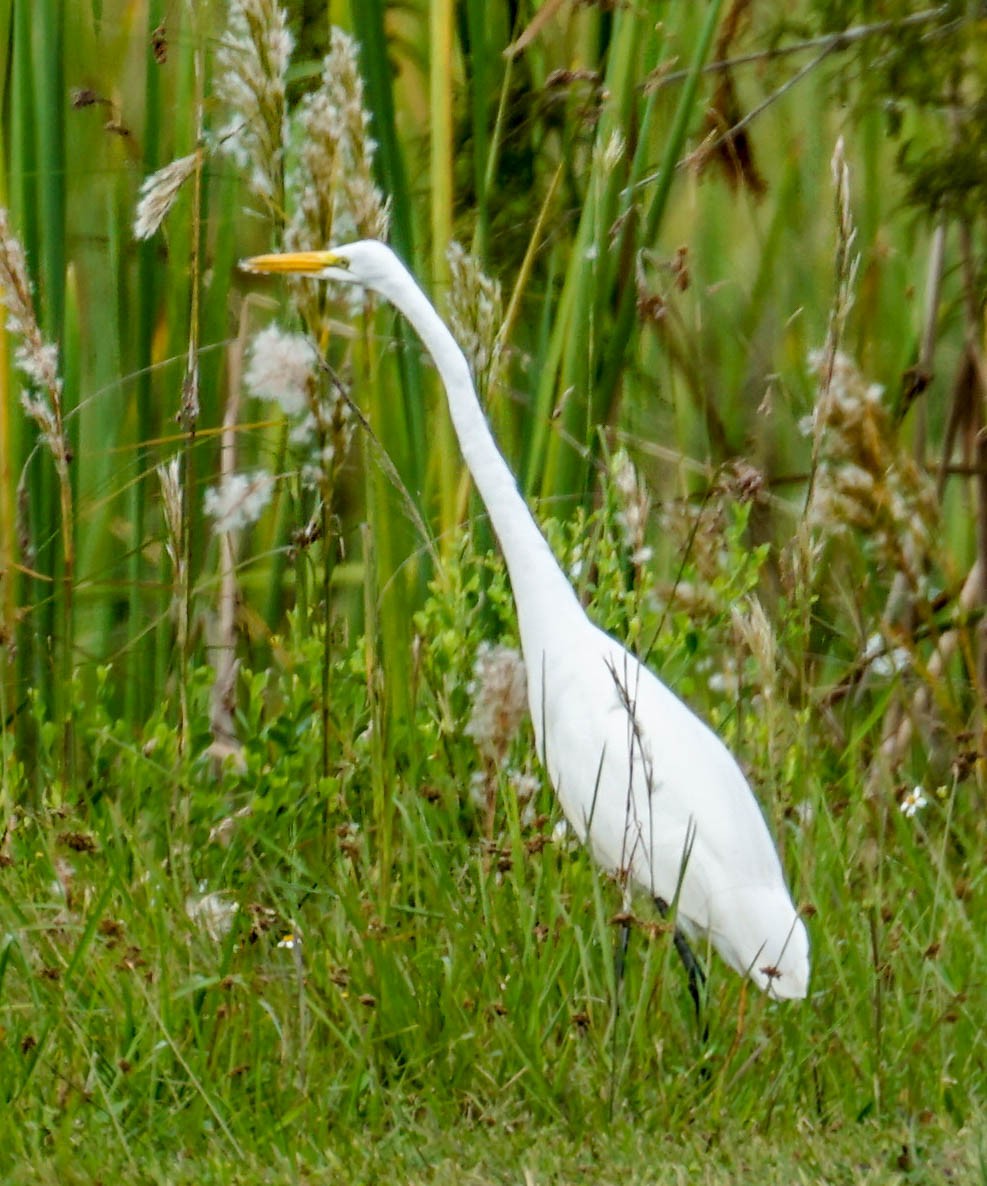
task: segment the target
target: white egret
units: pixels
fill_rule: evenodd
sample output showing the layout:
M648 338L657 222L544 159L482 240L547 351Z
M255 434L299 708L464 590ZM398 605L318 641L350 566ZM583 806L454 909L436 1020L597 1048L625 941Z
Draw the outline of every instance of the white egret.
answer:
M804 998L809 981L809 944L805 926L795 910L765 818L740 768L721 740L636 657L591 622L537 526L494 439L478 401L464 354L407 269L385 244L363 240L333 250L257 256L240 265L250 272L294 274L359 286L381 295L402 313L417 332L439 371L462 452L491 520L505 558L516 603L537 750L570 825L605 870L651 896L663 912L674 902L676 923L689 939L707 939L731 967L776 999ZM680 936L677 945L690 973L690 986L698 1006L697 968Z

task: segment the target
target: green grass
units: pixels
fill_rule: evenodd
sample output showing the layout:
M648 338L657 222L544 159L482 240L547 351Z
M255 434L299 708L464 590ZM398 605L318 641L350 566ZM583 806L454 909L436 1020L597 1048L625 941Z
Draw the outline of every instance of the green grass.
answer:
M371 811L376 751L360 654L342 655L332 673L339 743L329 777L319 777L318 638L285 640L283 667L242 677L246 772L214 778L204 759L182 760L167 708L137 743L100 701L80 707L89 776L85 796L56 797L9 811L0 902L4 928L0 981L4 1012L0 1065L8 1099L0 1126L7 1167L152 1180L302 1180L318 1172L442 1181L456 1171L494 1182L526 1169L538 1180L684 1180L723 1181L764 1160L766 1181L849 1180L852 1165L880 1180L902 1159L909 1181L937 1181L945 1164L974 1173L981 1155L985 877L966 857L983 846L981 813L967 790L955 785L914 820L856 790L865 777L853 749L828 749L818 723L781 708L773 717L728 713L723 726L749 764L771 814L813 936L813 990L805 1005L771 1005L710 957L709 1040L701 1044L670 938L643 902L622 985L613 979L620 892L579 852L551 839L559 811L543 787L535 820L523 825L505 777L491 845L462 791L478 761L463 733L468 708L466 636L509 634L505 575L465 546L452 583L434 594L416 622L432 643L423 660L412 727L392 734L393 855L382 882L382 832ZM210 891L239 907L225 936L188 916L188 905ZM190 694L193 752L207 739L208 670L198 670ZM650 613L645 592L599 603L600 617ZM701 657L667 636L661 666L672 671ZM613 591L620 559L600 543L600 584ZM667 1175L640 1155L653 1141L671 1157ZM531 767L528 732L513 746L511 763ZM10 777L7 802L24 801L26 786ZM227 819L225 843L209 835Z
M893 413L923 337L929 226L911 210L886 107L870 100L849 119L832 99L863 100L884 66L861 43L778 96L750 128L763 196L682 159L699 145L714 89L704 61L774 43L765 23L723 43L730 4L579 6L535 29L522 55L503 57L536 9L487 4L444 6L353 3L381 185L392 201L392 241L447 310L445 236L474 247L509 307L504 380L487 395L496 434L594 619L630 644L726 738L757 790L812 937L810 1000L781 1006L754 994L707 951L709 1040L702 1043L667 928L639 901L623 981L615 979L620 890L556 832L560 812L543 781L529 810L514 793L520 776L539 776L527 726L493 774L467 734L478 646L517 639L510 590L481 508L469 492L430 364L389 310L321 309L328 358L371 423L315 496L301 484L286 428L267 406L244 400L234 432L240 469L264 465L280 474L276 503L239 542L233 720L243 763L213 764L215 624L222 608L219 552L201 503L219 473L220 429L249 334L274 315L298 325L292 295L243 283L234 260L271 245L290 210L270 217L230 158L206 154L198 216L188 189L150 244L136 245L130 228L141 178L195 146L197 119L222 127L212 88L227 6L103 3L40 6L48 36L31 39L26 5L0 5L0 27L9 33L2 147L6 200L29 255L44 332L60 344L73 446L71 514L60 518L57 473L20 409L17 373L4 367L0 477L0 1179L14 1183L409 1182L987 1183L987 894L979 602L959 595L976 553L980 492L963 472L946 476L919 580L903 587L904 531L882 535L890 494L870 522L807 523L804 504L813 445L799 425L821 399L805 357L824 342L835 298L832 145L845 134L861 264L844 341ZM964 281L963 230L981 268L980 217L947 207L947 258L936 314L932 383L913 409L883 419L873 451L893 471L973 461L974 419L948 452L947 424L978 404L963 397L962 350L981 333ZM625 444L652 497L646 560L628 546L608 462ZM185 460L188 586L177 581L154 467L180 452ZM297 41L288 105L316 80L329 33L322 17L305 25L289 5ZM909 154L938 148L945 134L925 91L901 115ZM733 75L744 111L774 91L798 66L772 59ZM194 432L175 425L191 343L203 405ZM910 656L905 670L861 661L874 635ZM68 109L58 78L110 101ZM469 791L485 779L497 787L492 825ZM211 930L196 903L213 893L230 926ZM899 807L915 785L929 802L910 818ZM192 609L187 639L176 630L175 598ZM148 49L163 20L166 61ZM793 11L811 30L824 5ZM427 118L453 95L449 123ZM431 46L454 47L430 70Z

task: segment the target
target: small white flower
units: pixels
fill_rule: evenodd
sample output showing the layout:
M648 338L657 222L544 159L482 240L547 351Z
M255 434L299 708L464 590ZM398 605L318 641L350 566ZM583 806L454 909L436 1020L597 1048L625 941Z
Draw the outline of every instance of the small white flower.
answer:
M901 812L908 818L912 818L922 809L928 805L928 800L925 794L924 789L921 785L916 785L912 790L906 793L900 805Z
M256 521L271 498L274 482L273 476L264 471L258 471L252 475L238 474L224 477L219 487L210 488L205 494L204 509L214 521L214 529L218 534L240 529Z
M293 950L300 945L300 937L290 931L284 935L277 945L277 947L282 949Z

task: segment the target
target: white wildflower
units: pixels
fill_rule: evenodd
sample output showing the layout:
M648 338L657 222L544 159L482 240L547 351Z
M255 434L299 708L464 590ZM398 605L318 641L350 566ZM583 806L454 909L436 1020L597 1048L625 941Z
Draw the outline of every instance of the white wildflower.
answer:
M271 324L255 335L250 345L248 365L244 377L246 388L253 397L277 402L285 414L291 416L300 416L310 404L316 378L317 355L310 341L303 335L284 331L277 324Z
M911 818L928 805L928 800L921 785L916 785L904 796L900 804L900 810L907 818Z
M214 521L214 529L218 534L238 530L258 520L271 497L274 483L274 477L265 471L258 471L251 475L235 474L223 478L219 486L205 491L204 510Z
M172 206L182 186L194 172L202 154L197 151L177 159L147 177L142 184L134 222L133 234L139 240L145 240L154 235Z

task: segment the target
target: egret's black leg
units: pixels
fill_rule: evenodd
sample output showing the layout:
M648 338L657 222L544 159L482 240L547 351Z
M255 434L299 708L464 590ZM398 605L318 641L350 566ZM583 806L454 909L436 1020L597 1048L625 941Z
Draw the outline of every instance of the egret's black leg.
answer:
M702 1011L703 990L706 982L705 972L682 931L676 927L673 938L675 948L687 973L689 992L694 1004L697 1021L702 1027L704 1042L708 1035L708 1024L703 1024ZM668 904L664 899L656 897L655 903L662 917L667 917L669 910Z
M615 1095L617 1083L618 1051L618 1032L617 1021L619 1017L623 977L631 930L631 926L628 915L627 920L621 922L621 935L614 957L615 987L613 1010L611 1078L609 1106L609 1112L612 1119L615 1103Z
M620 1010L620 991L624 983L624 968L628 959L628 947L631 941L631 922L620 923L620 941L617 946L617 950L613 956L613 981L616 987L616 996L613 1002L613 1020L617 1020Z

